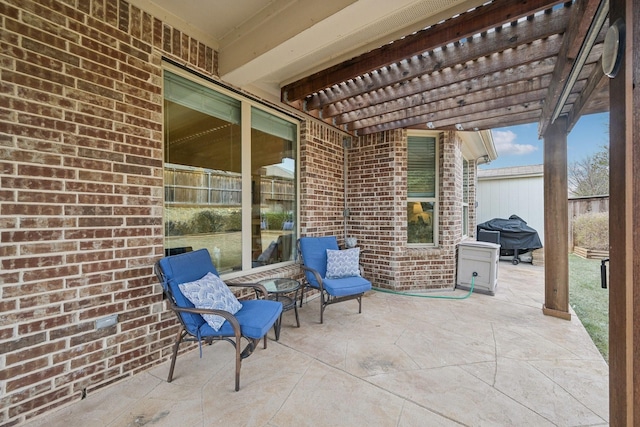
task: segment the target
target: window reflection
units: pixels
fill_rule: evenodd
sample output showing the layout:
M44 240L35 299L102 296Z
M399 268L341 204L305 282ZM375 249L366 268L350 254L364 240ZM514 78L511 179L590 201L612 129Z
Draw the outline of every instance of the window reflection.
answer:
M253 107L252 113L251 151L252 155L252 266L259 266L292 260L296 237L294 223L295 215L295 170L294 151L297 129L293 124Z
M433 224L434 202L407 202L407 212L408 216L407 221L407 229L408 243L433 243Z

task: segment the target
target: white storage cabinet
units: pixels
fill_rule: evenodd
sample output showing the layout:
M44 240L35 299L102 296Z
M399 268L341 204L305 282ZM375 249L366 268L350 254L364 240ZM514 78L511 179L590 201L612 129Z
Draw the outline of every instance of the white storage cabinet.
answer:
M459 244L458 251L458 263L456 287L469 291L474 271L478 274L475 278L474 287L474 292L478 292L487 294L494 295L497 287L499 254L500 245L494 243L477 241L464 241Z

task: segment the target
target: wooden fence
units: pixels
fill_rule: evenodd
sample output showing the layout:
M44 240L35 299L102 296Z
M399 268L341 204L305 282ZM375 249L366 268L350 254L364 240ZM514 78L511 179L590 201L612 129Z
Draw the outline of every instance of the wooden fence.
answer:
M573 224L575 219L580 216L589 213L609 212L609 196L595 196L591 197L569 198L568 203L569 229L569 247L571 251L574 251L574 247ZM599 255L606 257L606 254L603 254L598 251ZM577 251L580 252L581 248Z
M165 191L165 202L170 205L195 206L210 206L239 207L241 203L241 175L237 173L177 167L166 167L164 171ZM260 190L261 204L266 207L275 204L292 204L295 198L295 184L293 180L280 177L260 177Z

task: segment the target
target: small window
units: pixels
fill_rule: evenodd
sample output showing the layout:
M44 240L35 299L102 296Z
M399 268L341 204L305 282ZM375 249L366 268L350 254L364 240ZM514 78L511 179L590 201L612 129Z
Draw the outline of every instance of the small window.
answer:
M432 246L437 245L437 205L438 175L437 136L408 136L407 188L407 244Z

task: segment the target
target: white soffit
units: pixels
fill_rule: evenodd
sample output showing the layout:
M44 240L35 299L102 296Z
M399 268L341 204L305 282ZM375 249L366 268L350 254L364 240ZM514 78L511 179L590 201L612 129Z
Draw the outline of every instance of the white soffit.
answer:
M251 85L259 86L275 95L279 95L280 86L353 57L478 6L485 2L480 0L358 0L327 17L316 22L299 7L294 7L285 15L272 15L263 22L246 22L248 26L257 25L250 28L240 28L226 36L220 42L219 71L223 80L240 87ZM285 32L277 31L278 27L290 25L291 19L304 21L306 28L295 34L283 37ZM300 0L299 3L309 5L312 0ZM296 18L295 13L301 14Z
M463 142L463 148L462 146L463 155L469 160L478 159L484 156L488 156L488 161L496 160L498 156L492 134L491 130L485 130L481 131L458 131L457 134Z

